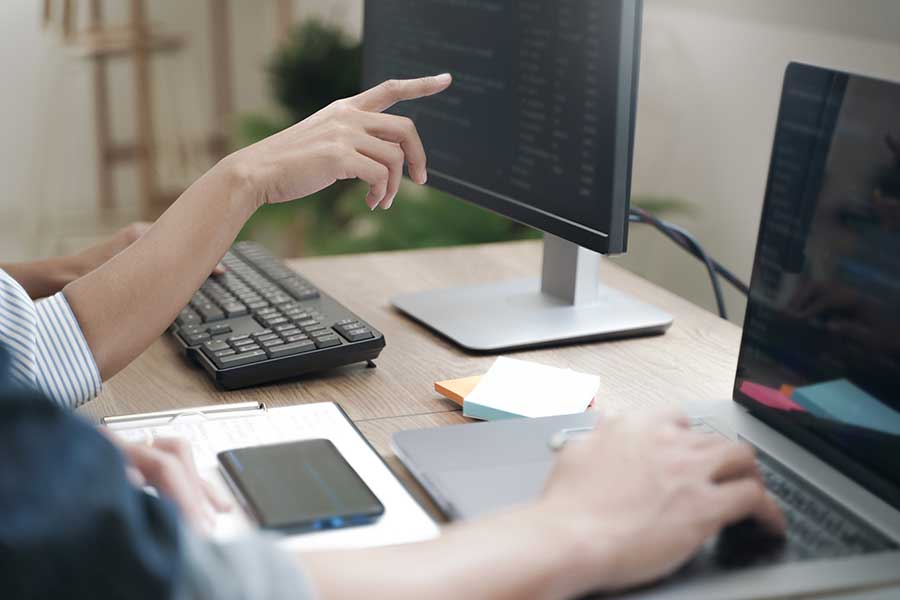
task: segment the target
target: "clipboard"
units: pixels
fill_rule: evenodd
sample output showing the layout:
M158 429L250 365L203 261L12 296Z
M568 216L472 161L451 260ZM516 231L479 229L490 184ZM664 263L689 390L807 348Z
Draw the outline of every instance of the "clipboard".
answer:
M385 506L385 512L377 522L368 525L279 537L278 542L290 550L322 550L356 548L398 544L427 540L440 535L438 526L410 494L338 404L329 402L299 405L269 409L261 402L241 403L106 417L100 421L125 440L139 443L159 437L183 437L191 443L197 468L203 477L230 497L235 498L220 470L216 456L221 450L317 438L329 439ZM253 530L257 526L236 500L231 512L218 515L212 535L215 539L228 540Z

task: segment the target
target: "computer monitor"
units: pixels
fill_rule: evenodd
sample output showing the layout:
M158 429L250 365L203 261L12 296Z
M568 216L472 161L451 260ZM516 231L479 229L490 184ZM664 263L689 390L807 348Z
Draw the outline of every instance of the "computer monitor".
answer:
M428 152L429 185L545 232L542 278L404 295L394 299L394 306L470 350L493 351L664 331L672 323L669 314L599 284L600 255L626 251L642 10L642 0L518 0L366 0L364 30L364 80L368 86L389 78L412 78L446 71L454 75L452 88L435 97L397 105L392 111L414 119Z

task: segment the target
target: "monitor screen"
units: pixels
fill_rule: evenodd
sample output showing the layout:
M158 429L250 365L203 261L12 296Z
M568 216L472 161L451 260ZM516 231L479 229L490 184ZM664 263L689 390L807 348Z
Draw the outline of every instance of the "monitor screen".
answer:
M415 120L428 154L429 184L503 215L600 252L624 252L626 244L641 15L641 0L558 0L551 2L540 0L366 0L364 30L364 76L367 87L389 78L409 78L446 72L455 76L451 89L435 97L399 105L392 110Z
M735 386L736 400L893 505L900 507L900 85L793 63L787 70L776 132Z

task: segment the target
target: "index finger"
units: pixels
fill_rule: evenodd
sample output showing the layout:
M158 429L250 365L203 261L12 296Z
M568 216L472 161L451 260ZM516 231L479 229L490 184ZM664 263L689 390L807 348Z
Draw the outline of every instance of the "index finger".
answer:
M452 81L452 77L448 72L440 75L415 79L400 80L392 79L384 82L349 99L350 103L360 110L375 112L381 112L389 108L398 102L434 95L446 89Z

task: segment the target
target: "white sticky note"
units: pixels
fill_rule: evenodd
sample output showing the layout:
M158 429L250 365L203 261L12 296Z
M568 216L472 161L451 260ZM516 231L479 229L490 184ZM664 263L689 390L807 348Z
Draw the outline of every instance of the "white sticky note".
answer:
M521 417L541 417L579 413L585 411L595 397L599 387L599 377L570 370L504 357L499 357L473 390L465 398L463 410L465 416L486 420L492 420Z

